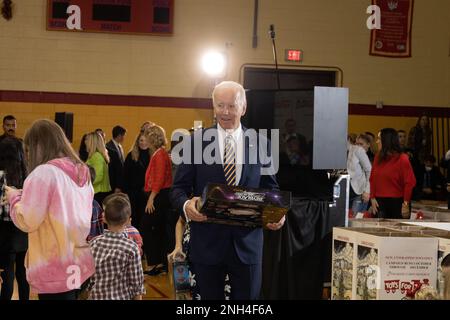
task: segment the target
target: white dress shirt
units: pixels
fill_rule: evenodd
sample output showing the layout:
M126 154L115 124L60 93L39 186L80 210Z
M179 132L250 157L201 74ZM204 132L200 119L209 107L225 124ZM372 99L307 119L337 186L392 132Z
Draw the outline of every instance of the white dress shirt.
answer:
M224 154L224 149L225 139L227 135L231 135L235 143L236 169L236 185L238 185L241 178L243 165L244 161L244 139L243 132L241 124L239 124L239 127L235 129L224 129L217 123L217 135L220 153L220 158L223 166ZM186 221L191 220L187 217L185 208L189 200L187 200L183 206L183 211L185 215Z
M118 151L121 162L124 162L124 155L122 146L113 139L112 140L115 146Z
M236 164L236 185L238 185L241 177L244 154L243 146L244 142L243 139L243 132L241 124L239 124L239 127L235 129L223 129L218 123L218 138L220 153L220 158L223 165L224 155L224 150L225 138L229 135L231 135L235 143L234 145L236 149L235 148Z

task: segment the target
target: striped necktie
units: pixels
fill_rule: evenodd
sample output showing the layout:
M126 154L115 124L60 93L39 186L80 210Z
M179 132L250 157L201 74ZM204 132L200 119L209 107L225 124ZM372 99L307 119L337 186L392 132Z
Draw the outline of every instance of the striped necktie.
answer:
M225 139L224 150L224 172L227 185L232 186L236 185L236 172L235 149L235 143L231 135L227 135Z

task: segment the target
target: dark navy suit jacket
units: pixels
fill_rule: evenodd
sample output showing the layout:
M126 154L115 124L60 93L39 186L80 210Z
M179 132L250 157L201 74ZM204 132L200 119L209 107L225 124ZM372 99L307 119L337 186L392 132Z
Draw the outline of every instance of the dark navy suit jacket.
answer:
M262 228L251 228L191 221L190 248L189 255L190 261L210 265L214 265L223 262L226 255L229 251L231 246L235 247L237 254L243 264L258 264L262 262L263 237ZM192 196L200 196L208 182L226 184L222 163L208 165L204 161L200 164L193 164L194 152L191 151L191 164L179 164L172 188L171 195L172 203L177 211L183 214L183 204ZM264 136L258 136L257 144L250 143L248 139L244 140L244 161L239 185L254 188L274 189L278 190L278 185L274 175L261 175L262 163L267 163L267 158L260 160L258 156L257 164L249 164L249 151L258 152L258 144L269 142ZM216 127L196 131L189 139L184 146L189 145L194 150L194 136L204 134L207 130L218 129ZM204 141L201 148L201 152L211 143L215 143L218 151L218 141ZM248 130L242 126L243 132Z

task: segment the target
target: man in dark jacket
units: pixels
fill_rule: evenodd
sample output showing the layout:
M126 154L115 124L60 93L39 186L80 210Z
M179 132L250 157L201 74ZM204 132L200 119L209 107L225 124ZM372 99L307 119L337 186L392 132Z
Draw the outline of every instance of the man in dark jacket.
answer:
M420 195L421 193L421 199L428 200L439 200L439 195L443 193L446 185L445 180L439 169L435 164L436 160L434 156L430 155L424 157L424 164L420 166L417 175L417 188Z
M122 146L126 133L126 129L120 126L115 126L112 131L113 138L106 145L110 158L109 167L109 175L111 188L114 193L122 192L123 188L123 184L124 178L123 179L124 157L124 152Z

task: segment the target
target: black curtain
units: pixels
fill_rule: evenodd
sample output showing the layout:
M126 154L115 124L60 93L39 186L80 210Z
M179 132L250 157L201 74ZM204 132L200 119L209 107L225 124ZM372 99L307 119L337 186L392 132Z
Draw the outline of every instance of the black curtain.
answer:
M286 223L280 231L274 232L269 230L265 231L264 242L262 299L322 299L323 283L330 281L331 255L331 242L332 222L330 217L328 201L314 200L303 198L293 198L293 204L287 215Z

